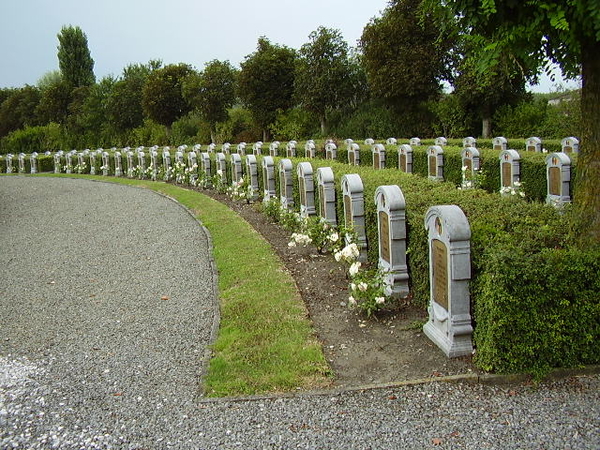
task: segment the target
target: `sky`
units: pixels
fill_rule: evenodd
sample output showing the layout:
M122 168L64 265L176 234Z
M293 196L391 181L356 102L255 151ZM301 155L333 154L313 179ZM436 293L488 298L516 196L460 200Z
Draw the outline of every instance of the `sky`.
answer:
M0 87L20 87L26 84L34 85L46 73L58 69L57 49L58 43L57 35L64 25L79 26L87 36L91 55L95 62L94 70L97 80L108 75L120 76L124 67L132 63L145 63L153 59L160 59L165 64L188 63L200 71L212 59L228 60L236 67L256 49L258 38L265 35L272 43L298 49L309 40L308 35L320 26L339 29L349 46L356 46L365 25L385 8L389 0L124 0L0 0ZM539 86L531 88L536 92L548 92L556 90L556 86L543 76ZM558 78L565 87L577 87L573 82L566 83Z

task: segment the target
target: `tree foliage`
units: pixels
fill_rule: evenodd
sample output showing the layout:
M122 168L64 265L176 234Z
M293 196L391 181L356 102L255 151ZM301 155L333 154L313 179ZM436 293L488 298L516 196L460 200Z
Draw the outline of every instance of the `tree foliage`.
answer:
M13 90L4 100L0 102L0 137L6 135L10 132L24 127L37 125L38 121L35 113L35 109L40 102L41 92L35 87L28 85L22 88Z
M59 67L64 81L73 88L83 86L89 86L95 82L95 76L93 71L94 63L89 51L87 38L80 27L64 26L61 30L57 37L59 41L58 52Z
M142 104L144 112L148 117L156 122L169 128L173 122L189 112L191 108L188 103L183 97L182 88L183 81L194 71L188 64L179 64L177 65L168 65L160 69L154 70L148 77L142 91Z
M254 120L264 131L276 121L277 110L288 110L292 105L292 99L294 88L294 69L296 58L296 52L288 47L271 44L267 38L259 37L257 49L253 54L247 56L245 61L241 63L241 68L238 79L238 91L240 98L251 112ZM263 140L269 139L264 135Z
M49 86L42 91L40 101L35 112L41 125L53 122L62 124L66 122L69 112L69 105L72 99L71 95L72 91L71 85L61 80Z

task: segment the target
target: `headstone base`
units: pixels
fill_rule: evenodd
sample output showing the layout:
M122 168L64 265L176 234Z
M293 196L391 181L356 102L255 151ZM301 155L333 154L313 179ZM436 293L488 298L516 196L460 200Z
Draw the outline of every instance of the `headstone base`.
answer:
M434 314L430 314L430 320L424 325L423 330L426 336L440 348L446 355L449 358L471 355L473 351L471 336L473 331L470 316L463 318L454 316L450 327L453 331L452 335L448 331L444 332L443 329L448 327L441 326L445 320L451 320L447 316L447 311L445 317L440 317L438 321Z

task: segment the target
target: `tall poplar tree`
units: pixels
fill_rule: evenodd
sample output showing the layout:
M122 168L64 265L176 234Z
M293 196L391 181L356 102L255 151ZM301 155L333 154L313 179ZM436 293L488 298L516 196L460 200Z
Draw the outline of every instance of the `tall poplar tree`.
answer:
M93 71L94 65L88 46L87 38L80 27L64 26L57 36L59 41L58 52L59 67L62 75L62 79L73 88L95 84L95 76Z

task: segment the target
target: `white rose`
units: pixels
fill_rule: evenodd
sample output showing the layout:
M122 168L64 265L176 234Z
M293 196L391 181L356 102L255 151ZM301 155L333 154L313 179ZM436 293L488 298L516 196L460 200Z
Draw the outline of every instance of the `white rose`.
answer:
M376 297L375 300L376 303L379 304L383 304L385 302L385 298L383 297Z
M355 276L358 272L361 266L361 263L359 262L355 262L350 266L349 270L349 274L352 276Z
M368 285L366 283L362 282L360 284L359 282L358 289L363 292L364 292L368 289Z

